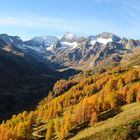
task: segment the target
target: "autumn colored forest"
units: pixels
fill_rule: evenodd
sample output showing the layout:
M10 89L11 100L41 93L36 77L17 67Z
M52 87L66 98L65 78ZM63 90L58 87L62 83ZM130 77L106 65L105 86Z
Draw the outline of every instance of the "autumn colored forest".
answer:
M39 103L35 111L28 112L26 111L17 115L13 115L11 119L4 122L0 125L0 140L34 140L38 139L53 140L57 139L61 140L68 139L76 135L80 131L85 128L91 127L96 123L106 119L106 116L100 114L106 111L111 110L118 107L126 104L130 104L134 102L140 102L140 68L128 68L119 66L109 71L103 71L99 73L93 74L91 72L87 72L83 74L80 74L70 78L69 80L60 80L54 85L53 90L49 92L48 96Z

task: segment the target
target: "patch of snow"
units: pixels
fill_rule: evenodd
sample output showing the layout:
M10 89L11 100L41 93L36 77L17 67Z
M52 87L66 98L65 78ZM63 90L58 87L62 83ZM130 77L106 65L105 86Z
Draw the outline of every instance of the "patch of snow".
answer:
M46 48L47 51L53 51L53 43L51 46Z
M89 35L90 40L90 44L93 45L97 42L97 40L96 36L92 36L94 35L90 36Z
M46 46L51 46L53 44L59 43L57 42L59 41L57 37L53 36L40 36L38 37L34 37L32 40L39 44Z
M112 38L106 39L102 38L98 38L97 41L100 43L105 45L109 42L113 42Z
M98 39L94 38L90 41L91 46L92 45L93 45L97 42L101 43L101 44L105 45L110 42L113 42L112 38L107 39L101 38L96 38Z
M90 41L90 44L93 45L97 42L97 40L94 40Z
M75 48L79 45L78 44L77 42L68 43L70 42L61 42L62 47L64 48L71 47L71 48Z

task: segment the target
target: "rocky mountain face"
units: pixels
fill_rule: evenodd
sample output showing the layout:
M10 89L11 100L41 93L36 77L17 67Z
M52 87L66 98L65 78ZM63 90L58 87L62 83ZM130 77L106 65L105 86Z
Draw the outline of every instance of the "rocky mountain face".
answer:
M122 38L121 42L123 46L124 44L124 46L129 49L133 49L138 47L139 45L140 47L140 40L129 39L129 40L125 38Z
M57 69L69 67L81 69L86 68L92 68L95 66L105 63L116 62L120 62L124 54L132 52L132 48L136 48L140 46L140 40L137 40L122 38L112 33L105 32L95 36L91 35L92 36L82 37L78 37L70 32L66 32L63 37L59 39L53 36L39 37L35 37L32 39L28 41L23 42L21 46L19 47L24 51L30 51L34 58L35 57L36 57L40 60L48 64L52 67ZM107 61L109 62L105 62L105 60Z
M57 69L64 68L68 68L70 67L78 69L89 68L94 68L94 66L101 65L114 62L116 63L120 62L124 54L131 53L133 49L139 47L140 45L140 40L138 40L122 38L112 33L105 32L95 36L91 35L91 36L84 37L79 37L73 34L74 33L67 32L60 38L59 38L52 36L35 37L32 39L27 41L23 41L18 37L14 36L9 36L5 34L0 35L0 39L2 39L7 42L5 43L13 44L16 48L21 50L25 53L29 53L32 57L36 58L38 61L46 63L51 67Z

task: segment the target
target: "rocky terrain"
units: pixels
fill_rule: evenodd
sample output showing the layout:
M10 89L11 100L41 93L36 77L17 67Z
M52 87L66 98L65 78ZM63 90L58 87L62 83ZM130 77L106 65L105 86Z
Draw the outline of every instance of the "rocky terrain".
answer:
M81 69L94 68L94 66L96 66L111 63L119 63L124 55L132 52L133 49L139 47L140 45L140 40L138 40L122 38L112 33L105 32L95 36L91 35L92 36L82 37L78 37L75 35L71 33L67 32L60 38L53 36L34 37L33 39L26 41L22 41L19 37L15 36L9 36L5 34L0 34L0 39L4 40L7 43L13 44L16 48L29 53L39 61L47 63L50 67L57 69L67 68L71 67L72 68Z

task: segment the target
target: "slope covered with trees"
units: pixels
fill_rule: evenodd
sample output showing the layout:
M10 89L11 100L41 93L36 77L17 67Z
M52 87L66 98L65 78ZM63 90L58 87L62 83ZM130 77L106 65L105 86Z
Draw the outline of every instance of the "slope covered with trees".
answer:
M60 73L59 73L52 69L46 64L37 60L27 53L25 53L14 46L9 44L7 44L2 40L0 38L0 113L0 123L4 118L5 120L13 115L10 114L18 113L26 109L30 110L31 109L36 106L39 101L46 96L46 94L53 86L53 85L59 78Z
M5 140L21 140L44 139L48 140L55 139L60 139L58 140L68 139L76 135L80 131L85 128L90 127L98 122L105 120L110 117L112 117L119 113L122 110L115 109L121 106L135 102L140 102L140 68L130 68L118 67L106 72L100 73L93 75L90 73L86 74L78 75L68 80L61 80L56 83L52 91L50 91L48 96L40 102L35 111L29 112L24 111L24 112L17 115L13 115L12 119L2 123L0 126L0 139ZM138 136L140 137L140 135L138 132Z

